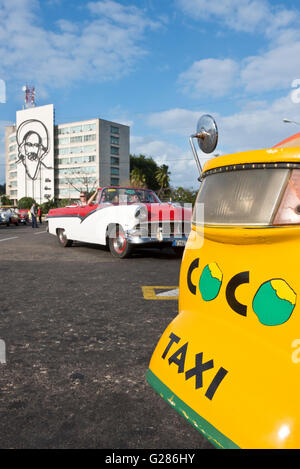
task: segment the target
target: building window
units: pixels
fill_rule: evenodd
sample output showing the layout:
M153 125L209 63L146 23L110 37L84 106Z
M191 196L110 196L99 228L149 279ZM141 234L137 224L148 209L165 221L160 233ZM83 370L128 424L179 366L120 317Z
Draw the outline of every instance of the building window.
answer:
M68 148L60 148L56 150L56 153L57 155L66 154L70 153L70 149Z
M110 139L111 143L114 144L119 145L119 137L111 136Z
M82 131L86 132L87 131L95 131L96 129L96 124L94 123L90 123L92 124L88 124L82 125Z
M87 145L85 146L81 149L85 152L91 152L96 151L96 145Z
M58 131L58 135L65 134L69 134L70 132L70 128L68 127L64 128L59 128Z
M10 196L17 196L17 190L11 190L10 192Z
M73 175L77 174L77 175L81 173L83 174L87 174L96 173L96 166L83 166L81 167L76 167L72 173Z
M96 134L92 134L88 135L85 135L84 138L84 142L88 141L92 141L96 140Z
M114 126L111 126L111 133L118 134L119 134L119 128Z
M119 148L117 147L111 146L111 154L115 155L119 155Z
M111 175L117 175L118 177L119 173L119 168L111 167Z
M119 178L115 178L113 176L111 179L111 185L114 186L119 186Z
M61 138L57 139L57 143L60 145L62 145L69 144L70 142L70 138L68 137L63 137L65 138Z
M61 165L68 164L70 163L70 159L68 158L62 158L58 159L58 164L63 164Z
M70 139L70 143L75 143L82 142L82 136L77 136L75 137L71 137Z
M81 153L83 151L83 147L74 147L70 148L70 153Z
M70 127L70 133L77 133L82 131L82 125L80 125L76 126Z
M80 156L74 156L76 157L71 157L70 160L71 164L81 163L83 162L83 158Z
M119 165L119 158L117 157L111 157L111 165Z
M95 160L95 155L87 155L89 156L84 156L82 157L82 161L87 163L94 162Z

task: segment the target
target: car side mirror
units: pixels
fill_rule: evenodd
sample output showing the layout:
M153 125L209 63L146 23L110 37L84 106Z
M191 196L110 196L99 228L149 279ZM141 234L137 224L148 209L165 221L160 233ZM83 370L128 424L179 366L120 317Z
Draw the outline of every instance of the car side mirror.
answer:
M212 116L206 114L202 116L198 121L196 134L192 135L189 140L198 169L201 177L202 169L201 164L197 152L193 143L193 139L195 138L197 139L200 150L206 153L212 153L215 149L217 145L218 139L218 129L215 121Z

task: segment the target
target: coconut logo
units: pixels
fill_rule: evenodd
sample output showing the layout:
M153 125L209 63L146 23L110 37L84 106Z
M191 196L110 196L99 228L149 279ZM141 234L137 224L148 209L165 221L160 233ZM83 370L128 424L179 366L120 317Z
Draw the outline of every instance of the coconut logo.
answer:
M49 152L50 148L49 141L49 137L47 129L41 121L32 119L23 122L18 128L16 137L18 148L18 159L17 163L22 163L29 178L33 180L37 179L42 164L47 170L52 168L47 167L43 161Z
M252 301L252 308L260 323L267 326L276 326L281 325L289 320L296 306L297 296L295 292L285 280L280 278L273 278L263 283L256 292ZM223 274L220 268L216 262L211 262L204 267L199 277L199 281L198 288L203 301L208 302L216 299L220 292L223 281ZM241 285L250 283L250 271L236 273L224 286L224 291L227 302L231 309L236 313L247 318L249 305L242 304L237 300L236 293L237 288ZM197 285L192 282L192 275L195 270L199 268L199 257L190 264L187 275L187 285L190 291L193 295L197 295Z

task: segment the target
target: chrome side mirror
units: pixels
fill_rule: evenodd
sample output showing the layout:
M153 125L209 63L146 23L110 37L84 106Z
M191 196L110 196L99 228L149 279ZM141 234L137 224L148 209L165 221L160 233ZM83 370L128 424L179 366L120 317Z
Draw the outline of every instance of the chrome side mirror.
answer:
M205 114L198 119L197 129L197 133L193 135L189 138L190 143L196 163L200 175L201 177L202 169L201 165L193 140L195 138L197 138L199 147L202 152L206 153L210 153L214 151L217 145L218 139L218 131L216 123L212 116Z

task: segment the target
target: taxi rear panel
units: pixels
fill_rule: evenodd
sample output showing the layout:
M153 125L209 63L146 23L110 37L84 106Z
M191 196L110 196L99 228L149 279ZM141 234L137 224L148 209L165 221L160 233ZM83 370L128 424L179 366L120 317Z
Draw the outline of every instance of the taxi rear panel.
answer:
M150 362L148 380L155 389L217 447L226 448L298 448L300 440L300 411L298 403L298 392L300 385L299 293L300 283L298 272L300 261L299 239L300 235L300 225L259 227L201 226L193 225L181 265L179 296L179 313L162 335ZM299 149L283 149L287 154L288 163L299 153ZM247 157L248 162L262 159L262 153ZM216 169L219 163L215 161L204 169ZM221 157L223 163L232 163L232 158Z

